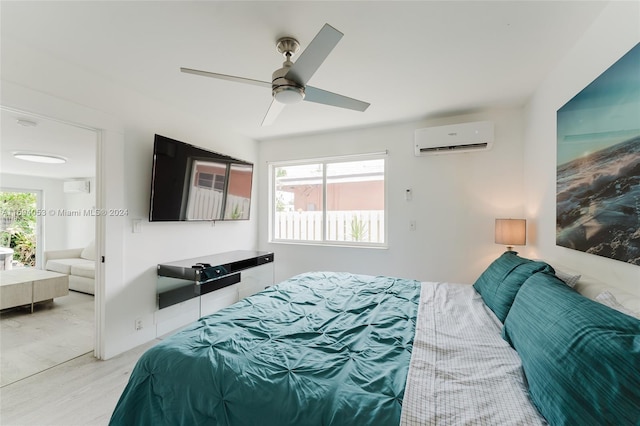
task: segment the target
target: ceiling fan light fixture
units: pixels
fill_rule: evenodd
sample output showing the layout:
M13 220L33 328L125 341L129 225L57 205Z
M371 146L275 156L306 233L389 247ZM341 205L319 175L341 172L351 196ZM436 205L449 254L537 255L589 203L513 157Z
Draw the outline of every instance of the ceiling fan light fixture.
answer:
M53 164L63 164L67 162L67 159L61 156L50 154L33 153L23 152L16 152L12 154L16 158L21 160L40 163Z
M281 103L286 104L292 104L300 102L304 99L305 93L303 87L289 86L279 86L273 89L273 95L276 100Z

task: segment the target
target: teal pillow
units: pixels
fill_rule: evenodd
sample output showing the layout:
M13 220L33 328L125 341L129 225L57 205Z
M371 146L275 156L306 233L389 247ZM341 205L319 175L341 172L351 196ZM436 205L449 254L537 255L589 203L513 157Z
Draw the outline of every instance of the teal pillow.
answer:
M637 425L640 421L640 321L586 298L567 286L554 275L546 273L538 273L529 278L522 286L515 299L503 327L503 337L513 346L520 356L529 387L530 396L542 415L553 425Z
M504 323L506 317L517 293L522 284L533 274L540 271L554 271L548 264L519 257L516 252L508 251L504 253L487 268L473 285L477 292L481 295L484 302L495 314L500 321Z

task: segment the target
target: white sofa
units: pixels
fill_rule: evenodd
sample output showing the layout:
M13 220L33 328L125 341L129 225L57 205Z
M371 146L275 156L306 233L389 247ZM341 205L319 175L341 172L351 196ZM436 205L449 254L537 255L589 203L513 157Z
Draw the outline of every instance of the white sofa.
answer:
M43 264L45 269L51 271L69 275L69 289L72 290L90 294L95 294L95 246L93 242L86 247L58 250L53 250L45 251Z

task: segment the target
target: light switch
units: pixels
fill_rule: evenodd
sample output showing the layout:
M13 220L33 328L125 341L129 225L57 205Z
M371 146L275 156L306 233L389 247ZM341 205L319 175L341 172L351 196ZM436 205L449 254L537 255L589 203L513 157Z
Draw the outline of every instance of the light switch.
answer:
M141 233L142 231L142 219L133 219L132 223L133 223L132 229L133 233Z

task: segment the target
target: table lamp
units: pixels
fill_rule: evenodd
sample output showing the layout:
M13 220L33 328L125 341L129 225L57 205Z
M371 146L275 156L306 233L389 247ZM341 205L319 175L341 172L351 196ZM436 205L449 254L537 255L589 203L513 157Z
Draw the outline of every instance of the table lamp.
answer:
M512 251L514 245L526 245L526 219L495 219L495 244L502 244L506 245L508 251Z

